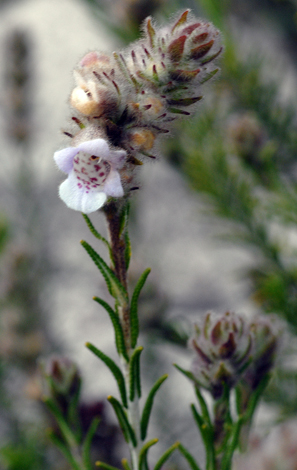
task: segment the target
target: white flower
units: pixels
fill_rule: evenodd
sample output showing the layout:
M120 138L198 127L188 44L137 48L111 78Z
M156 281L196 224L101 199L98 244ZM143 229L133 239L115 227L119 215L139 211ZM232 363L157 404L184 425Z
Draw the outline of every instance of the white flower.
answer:
M59 194L61 198L69 208L88 214L101 208L106 201L108 196L115 197L122 197L124 193L119 173L118 171L124 164L126 156L126 151L122 150L110 150L107 142L103 138L99 138L83 142L75 147L69 147L56 152L55 151L54 158L58 166L64 173L68 174L68 178L60 185Z

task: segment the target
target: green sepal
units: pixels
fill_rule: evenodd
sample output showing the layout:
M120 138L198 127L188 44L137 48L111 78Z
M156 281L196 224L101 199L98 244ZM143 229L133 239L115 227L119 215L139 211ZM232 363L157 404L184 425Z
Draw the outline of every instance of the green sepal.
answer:
M168 377L167 373L157 380L150 391L145 404L142 414L140 426L141 432L141 437L143 441L146 437L149 420L155 396L156 393L164 381L168 378Z
M212 55L207 57L201 61L201 64L204 65L215 59L215 58L219 56L220 52L221 53L223 48L221 47L217 52Z
M95 301L105 308L105 309L109 315L110 318L114 329L115 335L115 341L117 350L119 355L121 355L126 359L127 363L129 359L126 351L124 335L123 332L118 315L112 308L109 304L102 299L98 297L94 297L93 300Z
M115 363L114 361L93 345L90 343L86 343L86 347L95 354L98 358L102 360L110 370L112 373L118 385L119 390L123 405L127 408L127 397L124 377L120 369Z
M131 339L131 347L133 348L136 346L139 332L138 313L138 300L140 293L151 270L150 268L147 268L140 277L136 285L131 299L130 314Z
M87 432L86 436L82 445L82 459L86 470L92 470L93 466L90 459L90 455L92 440L95 434L97 429L100 422L100 418L99 417L95 417L92 421L90 426Z
M185 457L189 464L192 470L201 470L195 459L189 451L181 444L179 444L178 448L182 455Z
M120 70L128 82L130 82L135 87L137 92L141 87L141 84L137 81L133 75L131 75L127 67L124 57L116 52L113 52L113 56Z
M185 23L186 23L188 14L189 14L190 10L191 9L188 9L183 12L174 25L171 31L172 34L175 30L175 29L179 27Z
M110 294L115 298L120 305L128 304L128 294L123 286L117 278L112 270L108 266L98 253L85 241L81 241L82 245L89 255L95 264L101 272L105 280L108 289Z
M211 79L219 70L218 68L210 72L206 75L204 76L199 83L202 84Z
M126 458L123 458L121 461L122 465L124 470L131 470L131 467L130 467L128 462Z
M67 445L51 430L47 433L48 437L52 443L53 444L57 447L64 456L66 460L67 460L73 469L74 470L81 470L81 468L80 464L76 461Z
M106 246L108 248L111 261L113 261L113 259L111 247L107 239L104 238L95 228L90 219L85 213L82 214L85 220L90 231L95 237L103 242Z
M199 97L185 98L177 99L173 99L167 100L167 101L169 105L178 106L189 106L199 101L204 97L201 96L197 96Z
M107 398L113 407L116 414L125 439L127 443L132 442L132 444L135 448L137 446L137 442L135 434L128 420L124 409L118 400L112 396L110 396Z
M198 60L206 55L214 44L214 38L207 43L205 43L196 47L191 50L190 55L190 59L197 60Z
M147 455L149 448L156 444L159 440L156 438L147 442L141 449L139 455L139 462L138 469L141 470L149 470L148 464L147 461Z
M163 465L168 459L174 451L175 450L179 447L180 443L178 442L177 442L171 446L160 458L155 465L154 470L160 470Z
M187 35L183 35L178 37L171 42L168 47L167 52L169 55L170 60L175 63L178 63L181 59L183 55L186 39L187 41Z
M119 470L118 468L105 463L100 461L98 461L94 464L97 466L102 468L106 470Z
M134 351L131 357L130 362L130 368L129 372L130 378L130 394L129 398L131 402L134 401L135 394L135 390L136 391L139 398L141 397L141 390L140 369L140 355L143 350L143 346L141 346L134 350Z
M146 21L147 21L146 24L147 33L150 43L151 48L154 49L155 43L155 38L156 34L155 30L152 25L151 18L152 17L148 17Z
M187 111L181 110L182 109L174 108L170 107L169 109L168 107L168 111L171 113L175 114L179 114L188 116L191 114Z

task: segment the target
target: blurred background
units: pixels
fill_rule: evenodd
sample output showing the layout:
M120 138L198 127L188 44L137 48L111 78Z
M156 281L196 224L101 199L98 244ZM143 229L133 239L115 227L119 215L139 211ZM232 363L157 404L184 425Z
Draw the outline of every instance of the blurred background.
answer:
M133 254L130 274L132 284L147 266L153 269L140 301L142 340L147 352L143 355L144 384L148 386L163 373L171 373L156 402L151 437L160 437L164 447L181 438L197 457L201 452L198 433L191 420L188 403L194 399L191 388L172 366L173 361L188 368L192 356L185 348L193 323L206 312L230 310L245 314L272 313L282 318L290 336L274 378L266 394L260 422L263 428L270 426L273 420L297 413L296 347L297 317L297 185L296 68L297 4L294 0L152 0L0 0L0 179L0 466L1 470L68 469L62 456L49 442L47 429L54 426L43 407L39 364L54 354L68 357L77 364L83 379L80 413L82 424L86 428L96 413L103 419L94 440L94 456L116 466L122 456L122 440L105 396L117 392L113 379L83 345L89 340L114 358L113 332L107 316L91 299L95 295L109 299L104 283L79 244L82 237L93 243L81 214L68 209L58 198L57 187L64 177L56 170L52 157L54 151L68 145L65 135L71 116L68 100L73 85L72 68L85 53L92 50L111 52L138 38L142 20L152 14L158 23L164 23L179 10L191 8L196 15L213 22L222 31L225 50L220 62L221 76L204 87L204 99L192 119L175 124L170 136L162 142L159 161L142 166L141 190L133 200L130 227ZM93 213L92 222L105 235L103 215Z

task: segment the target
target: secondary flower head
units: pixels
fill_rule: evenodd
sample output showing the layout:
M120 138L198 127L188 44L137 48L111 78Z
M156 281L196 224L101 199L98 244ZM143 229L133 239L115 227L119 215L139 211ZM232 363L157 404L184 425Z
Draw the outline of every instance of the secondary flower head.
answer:
M209 390L215 399L219 398L223 393L225 385L229 388L235 386L241 376L242 372L248 364L250 357L251 343L252 339L248 327L247 323L243 317L229 312L219 316L215 316L208 312L201 326L196 326L196 334L190 343L196 354L192 366L192 372L195 379L199 385Z
M101 138L97 138L83 142L76 146L72 147L68 147L54 153L54 158L58 166L64 173L68 174L68 178L60 185L59 194L61 198L69 208L88 214L97 210L103 206L109 196L114 197L122 197L124 192L118 170L122 168L125 162L126 155L126 151L122 150L111 150L106 140Z

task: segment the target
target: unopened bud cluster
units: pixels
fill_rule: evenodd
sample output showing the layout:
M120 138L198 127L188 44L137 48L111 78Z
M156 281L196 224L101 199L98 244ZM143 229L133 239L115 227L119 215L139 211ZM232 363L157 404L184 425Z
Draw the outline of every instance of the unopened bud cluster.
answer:
M74 72L76 85L71 94L70 103L76 114L72 120L81 128L77 134L65 133L72 138L71 147L55 153L55 159L60 169L69 175L67 182L62 184L60 195L69 207L86 212L91 212L101 207L108 197L122 197L135 188L134 174L137 167L146 157L154 158L156 140L159 135L169 132L170 122L180 115L190 116L189 108L202 99L201 85L213 77L219 70L213 63L222 50L219 32L210 24L190 16L188 9L171 25L161 28L155 27L149 17L144 23L144 37L121 53L114 52L111 56L95 51L88 53L79 63ZM81 149L73 155L73 147L77 148L90 141L95 142L93 155ZM104 140L110 151L100 152ZM120 159L116 158L115 152L119 152Z
M250 322L242 316L233 313L227 312L219 317L208 312L201 325L195 327L195 335L189 342L195 353L195 357L192 366L192 374L197 384L211 392L212 396L216 399L221 397L226 386L229 390L241 380L247 382L251 391L255 390L261 380L273 367L276 353L279 345L279 339L280 329L267 318L260 317Z
M67 410L72 399L78 395L81 385L81 376L75 363L65 357L55 356L48 360L48 361L43 367L43 376L45 380L47 390L45 390L45 395L51 397L60 407L63 412Z

